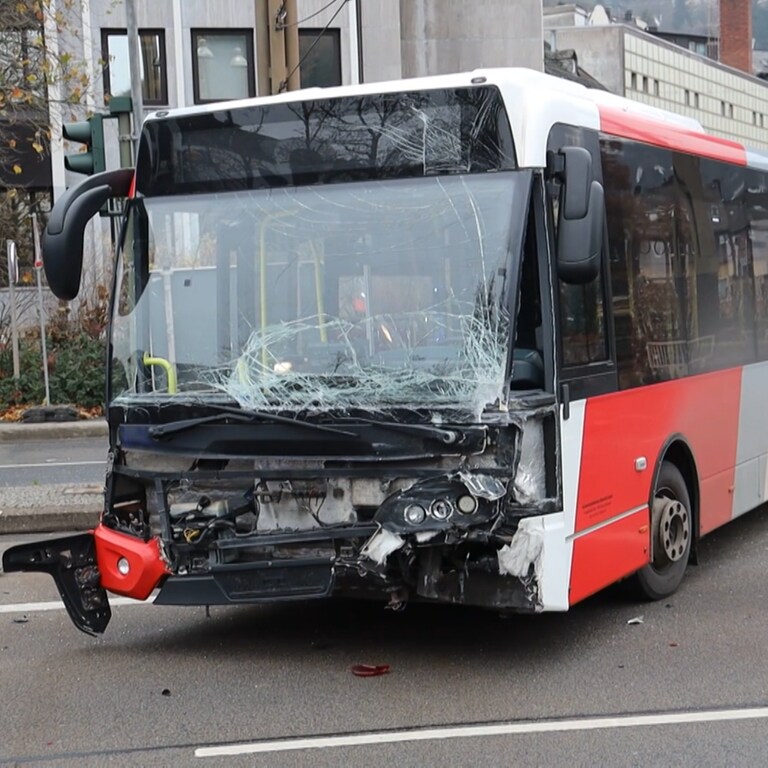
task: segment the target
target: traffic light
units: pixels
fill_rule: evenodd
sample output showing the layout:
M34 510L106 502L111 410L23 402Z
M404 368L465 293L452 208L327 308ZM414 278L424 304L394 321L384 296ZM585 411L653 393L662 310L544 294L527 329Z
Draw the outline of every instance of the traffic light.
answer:
M102 114L95 114L86 120L63 124L63 137L68 141L85 145L86 150L65 155L64 160L65 168L71 171L87 175L95 174L106 170L104 141L103 118Z

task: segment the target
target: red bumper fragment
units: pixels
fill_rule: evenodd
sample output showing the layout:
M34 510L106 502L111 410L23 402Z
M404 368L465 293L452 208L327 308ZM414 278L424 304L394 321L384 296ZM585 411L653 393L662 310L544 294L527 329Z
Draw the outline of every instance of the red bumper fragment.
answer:
M147 542L116 531L101 524L93 532L95 543L96 559L100 575L100 585L108 591L140 600L146 599L163 578L171 573L161 555L158 538Z

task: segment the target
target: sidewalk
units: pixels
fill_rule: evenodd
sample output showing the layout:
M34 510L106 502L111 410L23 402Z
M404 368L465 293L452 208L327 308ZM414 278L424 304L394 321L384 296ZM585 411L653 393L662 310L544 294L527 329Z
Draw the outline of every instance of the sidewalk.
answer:
M57 532L86 530L96 525L103 506L103 487L94 485L42 484L20 486L0 487L0 535L7 534ZM38 424L0 423L0 443L6 445L24 441L78 438L101 437L105 438L105 461L106 451L107 423L102 419L88 421L54 422Z
M10 423L0 422L0 442L4 443L31 440L45 440L63 438L107 437L108 433L107 422L103 419L94 419L68 422L26 423Z

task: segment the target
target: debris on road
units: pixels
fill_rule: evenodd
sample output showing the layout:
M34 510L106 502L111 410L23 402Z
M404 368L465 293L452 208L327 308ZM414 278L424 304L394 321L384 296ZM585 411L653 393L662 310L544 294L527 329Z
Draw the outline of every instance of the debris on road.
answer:
M356 664L351 667L351 671L353 675L363 677L370 677L383 675L390 672L390 665L386 664L379 665L361 664Z
M642 615L631 618L627 621L627 625L639 625L644 623L644 617Z

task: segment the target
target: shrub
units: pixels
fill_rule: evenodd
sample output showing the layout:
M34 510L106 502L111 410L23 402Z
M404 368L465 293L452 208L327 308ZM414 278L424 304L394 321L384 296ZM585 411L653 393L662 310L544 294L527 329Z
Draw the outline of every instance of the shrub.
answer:
M105 386L105 342L81 332L72 336L55 340L48 336L47 346L51 403L56 404L70 403L86 407L103 405ZM11 345L0 350L0 410L16 405L37 404L44 402L45 393L41 349L39 334L25 334L20 341L20 376L17 382L13 377L13 362Z
M72 404L88 408L104 405L105 381L105 327L107 319L108 291L102 286L95 286L90 297L82 299L73 313L73 305L61 304L56 312L49 314L46 338L51 404ZM26 331L20 339L20 377L16 381L13 376L13 359L10 338L0 339L0 412L12 406L40 404L45 398L40 332L37 327Z

